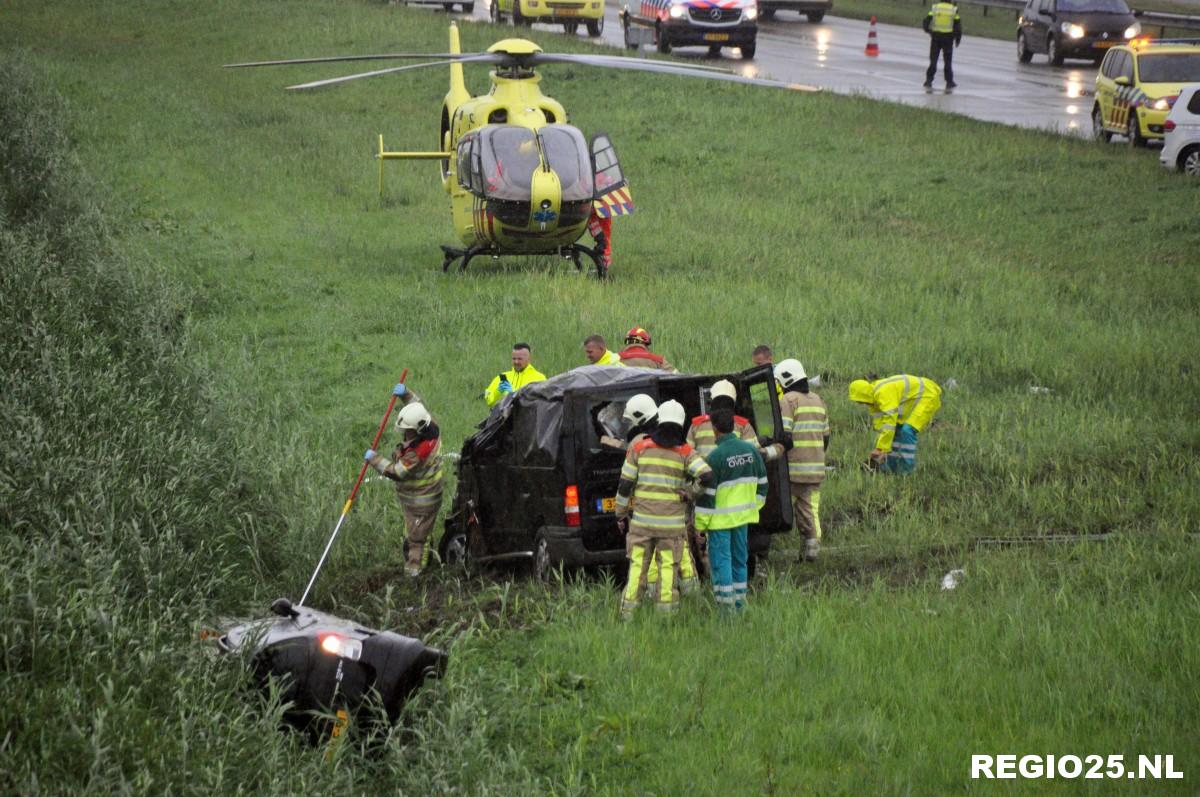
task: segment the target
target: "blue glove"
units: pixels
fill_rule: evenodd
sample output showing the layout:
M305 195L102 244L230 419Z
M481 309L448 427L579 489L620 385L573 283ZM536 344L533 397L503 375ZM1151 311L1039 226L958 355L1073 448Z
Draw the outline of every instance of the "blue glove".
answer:
M513 388L510 382L506 380L502 380L499 384L499 388L498 389L501 394L508 394L513 392Z
M364 454L364 460L369 461L375 457L378 453L373 449L368 448Z
M393 395L398 397L402 397L407 394L407 389L404 383L399 383L395 385L393 391Z

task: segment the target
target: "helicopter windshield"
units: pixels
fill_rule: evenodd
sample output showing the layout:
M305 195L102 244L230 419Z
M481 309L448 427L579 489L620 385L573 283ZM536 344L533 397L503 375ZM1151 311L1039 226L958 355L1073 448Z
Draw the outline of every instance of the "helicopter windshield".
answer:
M567 125L555 124L540 128L538 134L541 139L544 154L549 165L558 175L562 189L562 202L572 202L593 199L593 179L591 165L586 142L582 134L577 128Z
M529 202L531 195L532 174L541 164L533 129L516 126L489 126L481 132L483 159L482 166L486 181L486 193L490 196L500 199Z
M562 202L591 200L593 192L593 178L585 140L578 129L567 125L547 125L536 131L520 126L497 125L484 127L480 134L482 157L481 165L486 185L486 194L490 197L503 200L528 202L531 197L532 176L544 156L548 166L557 173L562 187ZM542 152L539 156L539 140Z

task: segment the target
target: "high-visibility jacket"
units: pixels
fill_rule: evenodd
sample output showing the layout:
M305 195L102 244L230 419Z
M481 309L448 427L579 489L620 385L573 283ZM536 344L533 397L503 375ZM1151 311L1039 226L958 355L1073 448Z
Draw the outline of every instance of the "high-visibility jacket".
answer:
M669 448L661 447L650 437L645 437L630 445L622 468L616 501L616 513L618 518L631 517L629 533L652 537L673 537L685 535L686 529L687 486L690 480L701 480L711 473L710 466L691 447L685 444Z
M504 395L499 389L502 375L511 385L514 392L529 384L546 380L545 376L530 364L520 372L510 369L495 377L483 393L488 406L493 407Z
M787 454L789 481L795 483L810 484L823 482L825 475L825 441L830 433L826 405L815 392L802 393L798 391L788 391L781 402L782 430L785 436L790 436L792 445Z
M908 424L919 432L927 425L941 405L941 389L932 379L903 374L874 381L856 380L849 385L849 399L870 406L873 425L879 432L875 448L884 452L891 451L894 436L900 424Z
M950 34L956 32L956 27L961 24L957 6L952 3L944 2L935 2L927 15L925 30L935 34Z
M758 522L760 509L765 505L768 488L768 481L764 462L756 447L731 432L719 437L716 447L706 456L706 462L713 471L715 484L698 497L695 510L695 525L698 531L716 531L733 528Z
M593 365L604 366L622 366L624 364L620 356L616 353L606 349L604 353Z
M701 456L706 457L717 445L717 434L708 414L704 414L693 419L687 431L686 442L694 448ZM752 444L762 452L758 445L758 436L753 426L748 419L734 415L734 432L735 436Z
M393 451L391 460L378 454L370 460L371 466L394 482L398 498L403 505L419 513L423 510L436 512L442 500L444 473L441 449L441 440L436 423L432 423L432 431L436 434L430 439L419 439L410 443L400 442ZM405 405L420 399L410 390L402 397Z
M661 356L648 350L643 346L634 344L626 347L619 354L623 364L630 367L639 367L657 369L676 374L676 369Z

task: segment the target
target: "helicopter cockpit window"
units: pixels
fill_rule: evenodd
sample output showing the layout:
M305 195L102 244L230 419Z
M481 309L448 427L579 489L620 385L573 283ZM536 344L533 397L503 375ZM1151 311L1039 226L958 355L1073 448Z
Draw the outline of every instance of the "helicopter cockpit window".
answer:
M488 196L504 200L529 202L531 195L531 184L534 171L542 164L533 131L527 128L515 126L485 127L480 134L480 143L482 147L482 175L485 182L485 191Z
M479 192L482 188L477 166L478 162L478 136L472 135L463 138L460 142L458 148L458 178L461 186L473 192Z
M539 129L538 134L541 140L544 155L551 169L558 175L562 189L562 202L575 202L593 199L593 181L586 142L582 134L577 128L567 125L548 125Z

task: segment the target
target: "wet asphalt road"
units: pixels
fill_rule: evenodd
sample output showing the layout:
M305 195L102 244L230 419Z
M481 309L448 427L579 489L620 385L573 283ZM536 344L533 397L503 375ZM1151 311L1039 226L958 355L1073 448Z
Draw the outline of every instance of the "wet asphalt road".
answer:
M1015 126L1046 129L1065 134L1090 135L1091 93L1097 68L1089 61L1068 61L1064 67L1054 68L1040 54L1029 64L1018 63L1014 42L965 36L954 57L955 79L959 87L949 94L943 90L940 69L932 93L922 87L928 59L929 38L921 29L878 24L879 57L865 56L869 26L867 22L830 16L816 26L794 12L780 11L774 20L760 23L756 59L741 62L736 50L723 50L720 59L708 58L704 48L684 48L672 52L680 60L722 65L744 74L814 85L840 94L857 94ZM623 47L623 35L617 15L618 6L609 0L602 40L617 47ZM489 5L479 2L473 15L476 20L487 20ZM550 30L551 26L535 25L535 29ZM505 34L513 35L510 21ZM915 18L922 10L914 7Z

